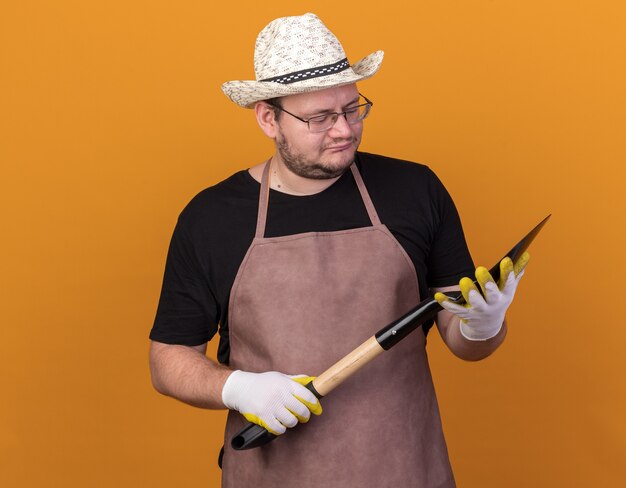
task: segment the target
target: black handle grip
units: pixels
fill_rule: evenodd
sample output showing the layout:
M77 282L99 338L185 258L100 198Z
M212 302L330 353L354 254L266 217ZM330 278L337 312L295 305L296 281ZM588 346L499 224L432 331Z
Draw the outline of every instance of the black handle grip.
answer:
M244 450L258 447L268 443L278 437L268 431L263 427L254 423L249 423L243 429L232 438L231 443L231 447L236 450Z
M268 443L278 437L259 425L254 423L249 423L231 439L231 447L236 450L245 450L259 447ZM319 400L322 396L316 390L311 380L305 387L311 391Z

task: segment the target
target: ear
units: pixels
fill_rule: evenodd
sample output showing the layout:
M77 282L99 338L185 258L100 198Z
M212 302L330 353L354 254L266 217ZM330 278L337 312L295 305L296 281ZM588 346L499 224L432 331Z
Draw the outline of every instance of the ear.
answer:
M275 118L274 108L262 100L255 105L255 114L260 127L267 137L275 139L278 131L277 122Z

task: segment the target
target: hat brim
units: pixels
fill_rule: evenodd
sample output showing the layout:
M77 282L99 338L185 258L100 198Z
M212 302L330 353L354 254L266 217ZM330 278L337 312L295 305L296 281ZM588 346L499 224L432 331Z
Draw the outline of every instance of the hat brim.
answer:
M253 108L256 103L263 100L302 93L311 92L354 83L364 80L374 75L380 67L384 56L384 51L377 51L362 59L347 69L339 73L310 79L288 84L273 82L236 80L224 83L221 87L223 92L235 103L244 108Z

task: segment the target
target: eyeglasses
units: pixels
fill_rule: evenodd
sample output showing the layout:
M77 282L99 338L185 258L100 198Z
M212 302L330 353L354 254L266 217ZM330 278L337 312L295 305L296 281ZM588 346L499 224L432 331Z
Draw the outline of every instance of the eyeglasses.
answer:
M267 101L267 103L276 109L286 113L303 122L307 123L310 132L316 133L328 131L333 127L340 116L344 116L348 124L353 125L359 123L369 115L373 102L363 95L359 93L366 103L360 104L349 108L342 112L332 112L312 117L308 119L304 119L284 109L275 102Z

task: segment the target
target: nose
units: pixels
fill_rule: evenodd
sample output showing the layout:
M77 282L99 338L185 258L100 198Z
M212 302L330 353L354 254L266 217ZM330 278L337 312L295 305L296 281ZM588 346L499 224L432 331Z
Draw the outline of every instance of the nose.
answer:
M332 127L329 132L332 137L340 138L343 137L350 137L352 134L352 129L350 124L348 124L345 113L339 115L335 123Z

